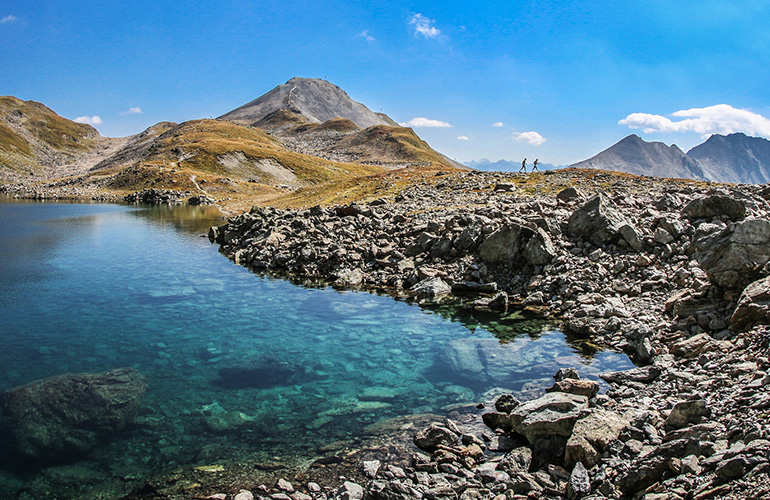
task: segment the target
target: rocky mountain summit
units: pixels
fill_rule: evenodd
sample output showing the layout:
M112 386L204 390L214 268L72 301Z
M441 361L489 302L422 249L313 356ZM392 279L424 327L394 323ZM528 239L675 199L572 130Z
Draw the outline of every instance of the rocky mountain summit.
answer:
M385 290L427 304L444 301L460 302L472 310L515 311L526 316L559 319L568 335L629 354L638 368L600 375L611 389L599 395L599 380L584 380L569 366L555 375L556 383L541 397L521 403L514 394L496 399L493 410L482 415L486 432L471 421L440 421L414 436L418 452L407 466L385 465L361 486L361 494L376 499L439 498L654 498L659 499L764 498L770 491L770 428L765 417L770 401L765 390L768 384L770 237L770 193L762 186L702 184L571 170L525 175L474 172L427 176L393 196L366 203L293 210L256 208L209 232L229 258L260 273L329 279L335 286ZM458 372L476 373L491 361L480 349L448 352Z
M707 179L721 182L764 183L770 182L770 143L767 139L756 137L749 137L742 133L726 135L714 134L706 141L687 152L687 156L698 161L702 168Z
M359 129L378 125L397 126L397 123L384 114L371 112L365 105L351 99L346 92L337 86L325 80L295 77L254 100L221 116L220 119L233 121L245 125L256 125L270 115L280 110L287 110L294 114L299 115L308 123L322 123L337 118L352 121Z
M675 145L668 146L659 142L646 142L636 135L630 135L590 159L573 164L574 168L591 168L624 172L640 175L705 180L718 182L755 183L759 184L770 182L770 141L763 138L747 136L741 132L728 135L713 134L703 143L693 148L685 154Z
M633 134L626 137L614 145L591 158L571 165L576 168L593 168L603 170L611 170L625 172L637 175L643 175L689 179L706 179L702 167L694 160L690 158L676 145L668 146L660 142L646 142L637 135Z

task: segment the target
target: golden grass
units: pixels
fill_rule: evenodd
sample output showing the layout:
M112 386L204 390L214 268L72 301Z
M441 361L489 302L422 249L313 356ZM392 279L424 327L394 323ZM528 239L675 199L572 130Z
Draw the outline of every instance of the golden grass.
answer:
M181 155L184 159L178 165L183 168L220 175L229 175L227 168L219 161L222 156L238 152L251 160L273 160L291 171L302 181L308 183L321 183L352 176L368 175L381 172L382 168L358 164L333 162L316 157L292 152L287 150L277 141L260 129L217 120L196 120L184 123L161 135L149 156L143 161L151 163L175 162ZM254 175L260 175L260 171L255 170Z

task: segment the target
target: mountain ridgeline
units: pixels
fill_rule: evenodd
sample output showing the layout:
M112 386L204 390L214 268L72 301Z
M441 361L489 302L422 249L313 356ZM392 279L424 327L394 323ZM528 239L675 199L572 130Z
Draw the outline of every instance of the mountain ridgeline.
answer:
M770 141L763 138L750 137L740 132L728 135L713 134L708 140L685 153L676 145L668 146L660 142L647 142L633 134L626 137L614 145L591 158L571 165L570 167L619 171L639 175L739 183L770 183Z
M136 135L122 138L103 137L92 127L63 118L41 103L0 96L0 184L28 187L32 190L66 186L73 192L84 192L88 189L121 193L146 188L167 189L215 197L272 200L307 189L326 194L343 182L355 187L353 180L397 169L450 170L466 168L434 150L410 128L400 127L385 114L373 112L364 105L351 99L342 89L324 80L293 78L260 97L223 115L218 119L193 120L181 123L161 122ZM320 185L328 185L328 190L319 190Z

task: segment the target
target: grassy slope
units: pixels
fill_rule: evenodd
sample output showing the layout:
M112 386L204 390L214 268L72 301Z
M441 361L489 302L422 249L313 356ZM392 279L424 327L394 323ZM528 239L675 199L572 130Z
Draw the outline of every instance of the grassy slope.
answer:
M430 163L434 166L449 167L445 159L435 151L410 128L378 125L350 135L341 141L336 147L360 154L362 161L386 161L397 162Z
M171 162L178 162L180 168L226 176L230 173L220 161L220 157L237 152L242 153L247 159L254 160L270 159L290 170L301 180L308 183L315 183L331 181L341 177L368 175L379 172L378 168L356 164L332 162L315 157L291 152L282 147L277 141L260 129L217 120L196 120L184 123L161 135L142 163L159 164Z
M11 168L37 166L40 162L39 155L56 152L70 155L85 152L94 146L99 133L92 127L63 118L42 104L34 101L23 101L11 96L0 96L0 167ZM12 122L22 127L23 131L19 132L8 124Z

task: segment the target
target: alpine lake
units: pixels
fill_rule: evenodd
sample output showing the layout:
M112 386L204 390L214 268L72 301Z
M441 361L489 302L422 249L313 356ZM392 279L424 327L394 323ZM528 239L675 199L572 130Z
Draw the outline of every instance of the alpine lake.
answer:
M134 423L78 460L43 464L19 460L0 418L0 498L119 498L153 475L177 469L236 461L251 464L308 462L340 446L353 447L384 421L422 414L446 415L453 409L474 407L508 391L523 399L542 395L558 368L575 366L583 378L595 378L599 372L631 368L626 355L599 351L583 341L566 338L554 323L526 320L517 313L492 315L444 305L423 307L384 295L300 284L256 274L227 260L204 236L211 225L221 224L221 214L213 207L34 202L0 198L0 392L38 379L69 373L94 373L132 366L147 379L148 388Z

